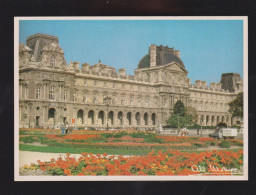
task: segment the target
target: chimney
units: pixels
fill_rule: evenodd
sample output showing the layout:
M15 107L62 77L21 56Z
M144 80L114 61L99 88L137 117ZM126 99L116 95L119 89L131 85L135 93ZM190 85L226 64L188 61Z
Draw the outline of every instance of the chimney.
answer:
M201 87L201 82L203 81L199 80L196 80L195 82L197 87Z
M82 63L82 72L85 73L89 71L89 64L88 63L84 63L83 65Z
M202 81L202 87L206 88L207 86L207 82L206 81Z
M75 70L78 70L79 68L79 62L73 62L73 66Z
M174 53L176 56L180 57L180 50L175 50Z
M156 45L152 44L149 48L150 62L150 67L152 67L156 66L156 52L157 48Z
M213 87L211 88L216 89L216 83L210 83L210 87Z
M119 69L119 76L125 77L126 75L126 69Z

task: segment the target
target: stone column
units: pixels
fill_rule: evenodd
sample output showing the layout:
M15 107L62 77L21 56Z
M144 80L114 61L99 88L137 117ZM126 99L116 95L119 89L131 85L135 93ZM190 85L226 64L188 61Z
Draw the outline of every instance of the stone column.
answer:
M152 114L151 111L148 115L148 126L152 126Z
M84 111L84 115L83 124L86 125L88 124L88 110L86 108Z
M108 126L107 125L108 119L108 114L105 110L104 115L104 127Z
M61 85L59 85L59 92L58 99L61 100Z
M132 111L131 113L131 126L134 126L135 116L135 115Z
M22 99L22 84L20 84L19 87L19 99Z
M206 126L206 116L204 116L204 119L202 125L205 126Z
M116 126L117 124L117 113L113 111L113 126Z
M127 126L128 122L127 117L127 112L123 112L123 117L122 118L123 122L122 126Z
M95 110L95 118L94 116L95 120L95 125L98 126L98 118L99 110Z

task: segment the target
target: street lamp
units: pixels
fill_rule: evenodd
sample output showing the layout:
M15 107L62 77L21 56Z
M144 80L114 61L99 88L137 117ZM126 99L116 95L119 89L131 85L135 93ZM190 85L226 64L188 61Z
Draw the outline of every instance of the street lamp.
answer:
M180 114L176 115L178 116L178 130L180 130L180 126L179 121Z
M31 126L30 125L31 115L32 103L30 102L28 102L29 110L30 108L29 117L29 129Z
M108 108L111 103L111 97L106 96L106 97L103 98L103 103L106 105L107 109L107 116L106 114L107 118L107 130L109 130L108 123Z
M201 129L201 138L202 136L202 127L203 119L202 117L200 121Z

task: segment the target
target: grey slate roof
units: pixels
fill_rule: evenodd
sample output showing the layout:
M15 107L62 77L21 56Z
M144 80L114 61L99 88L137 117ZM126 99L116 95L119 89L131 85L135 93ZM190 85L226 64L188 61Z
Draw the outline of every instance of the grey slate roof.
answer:
M168 64L174 62L178 63L179 65L185 69L184 63L182 61L179 57L174 54L167 52L157 52L156 61L156 65L159 66ZM138 69L150 67L150 55L148 54L141 59L138 65Z

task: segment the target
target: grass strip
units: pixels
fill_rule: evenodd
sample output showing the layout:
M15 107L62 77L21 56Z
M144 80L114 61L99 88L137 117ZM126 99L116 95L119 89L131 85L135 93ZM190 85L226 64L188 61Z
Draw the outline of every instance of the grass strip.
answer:
M20 144L19 147L20 150L25 151L43 152L50 153L63 153L80 154L83 152L97 154L102 154L104 153L116 155L145 155L153 150L146 150L148 149L142 150L135 150L115 149L105 149L85 148L72 148L62 147L42 146L37 146L22 144ZM211 151L209 150L204 150L200 151L192 150L185 150L179 152L197 153L201 153L207 151ZM237 151L242 149L243 148L240 148L236 149L227 149L224 151L230 151L237 152ZM163 152L165 152L164 149Z
M152 151L150 150L128 150L120 149L122 150L114 149L103 149L85 148L70 148L60 147L42 146L37 146L22 144L19 145L19 150L26 151L42 152L51 153L63 153L80 154L83 152L97 154L102 154L104 153L116 155L144 155Z

